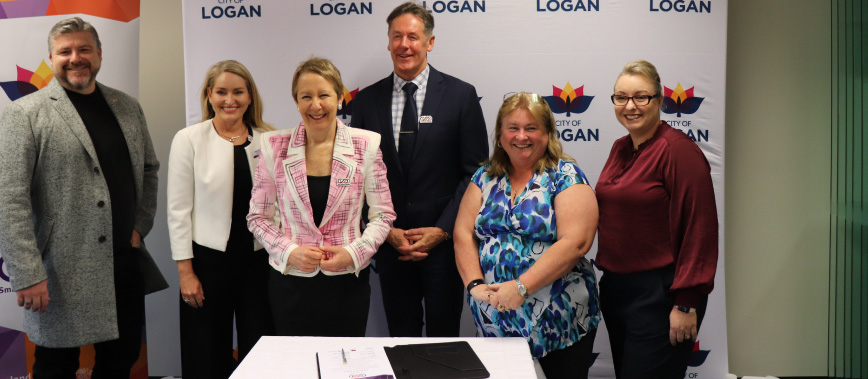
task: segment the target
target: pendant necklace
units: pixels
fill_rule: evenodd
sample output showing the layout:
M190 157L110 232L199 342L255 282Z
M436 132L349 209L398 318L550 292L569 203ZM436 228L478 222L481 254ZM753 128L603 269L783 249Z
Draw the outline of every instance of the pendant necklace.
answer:
M232 137L225 136L217 130L216 125L213 127L220 137L227 139L228 139L229 142L234 143L236 139L237 139L243 136L248 133L243 133L240 135ZM247 138L248 142L252 142L252 136L248 134Z

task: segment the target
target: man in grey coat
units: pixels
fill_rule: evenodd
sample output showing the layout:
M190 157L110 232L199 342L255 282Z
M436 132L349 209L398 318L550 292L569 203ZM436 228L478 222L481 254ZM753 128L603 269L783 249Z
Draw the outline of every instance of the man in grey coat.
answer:
M141 107L134 98L94 81L101 65L101 46L97 32L90 24L76 17L57 23L49 33L49 55L55 79L44 88L7 106L0 119L0 213L0 252L7 264L13 290L17 292L18 304L25 309L24 329L35 345L34 378L74 377L79 365L79 346L94 344L96 354L92 378L129 378L131 368L139 356L144 318L144 294L169 287L145 248L142 239L151 229L156 208L158 164Z

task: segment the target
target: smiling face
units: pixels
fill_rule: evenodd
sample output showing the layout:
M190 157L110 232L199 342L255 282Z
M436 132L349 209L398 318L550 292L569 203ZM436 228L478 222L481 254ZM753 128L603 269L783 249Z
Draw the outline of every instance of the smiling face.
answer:
M424 31L424 22L416 15L407 13L393 19L388 31L389 39L388 51L390 51L395 73L404 80L412 80L422 72L427 65L427 53L433 50L434 36L427 36Z
M658 96L650 100L650 104L637 106L633 100L629 100L625 106L614 106L614 111L619 122L627 129L636 145L650 138L656 130L657 126L660 122L660 116L661 98ZM650 96L655 95L655 87L651 80L643 75L626 74L619 77L615 85L614 94L628 96L646 95Z
M208 98L215 113L215 119L219 119L223 124L224 127L232 127L243 120L243 116L251 103L251 97L247 86L247 82L240 76L236 74L228 72L223 72L215 79L213 87L208 89Z
M513 167L522 168L532 168L545 153L548 147L548 137L547 130L536 120L527 108L519 108L503 116L499 142L509 157Z
M311 129L327 130L330 128L336 128L336 114L338 105L342 100L342 95L339 96L335 91L333 83L316 73L307 72L300 75L298 79L297 86L296 103L306 128Z
M62 86L68 90L84 94L92 93L95 88L95 78L101 66L101 49L97 48L93 35L87 31L61 34L54 38L52 51L49 57L51 62L53 72L55 77Z

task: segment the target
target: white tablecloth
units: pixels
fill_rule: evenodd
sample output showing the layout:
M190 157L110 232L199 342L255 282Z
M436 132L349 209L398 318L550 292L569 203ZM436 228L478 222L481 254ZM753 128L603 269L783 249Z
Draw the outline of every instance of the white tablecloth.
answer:
M528 379L537 377L526 339L520 338L382 338L378 337L360 338L330 337L277 337L268 336L262 337L232 375L230 379L268 378L317 379L316 352L333 349L378 346L392 346L406 344L447 342L452 341L467 341L483 363L493 379Z

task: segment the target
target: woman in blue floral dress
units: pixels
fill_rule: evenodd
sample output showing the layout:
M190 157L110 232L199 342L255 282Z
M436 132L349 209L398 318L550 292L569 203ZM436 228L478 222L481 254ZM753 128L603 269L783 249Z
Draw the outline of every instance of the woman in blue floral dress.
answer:
M597 226L598 212L595 195L584 174L570 157L563 153L557 137L553 114L540 95L521 92L506 98L498 113L494 138L494 154L475 174L462 200L454 232L457 265L469 293L468 299L479 334L492 337L523 337L527 339L533 357L538 360L548 378L587 378L592 346L600 316L595 274L585 255L592 245Z

